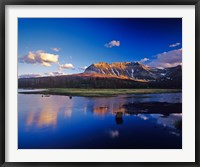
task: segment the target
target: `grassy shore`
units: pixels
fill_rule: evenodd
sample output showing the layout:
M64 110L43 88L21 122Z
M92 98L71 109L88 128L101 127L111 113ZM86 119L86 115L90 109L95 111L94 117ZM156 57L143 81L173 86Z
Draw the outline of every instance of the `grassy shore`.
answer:
M183 91L180 89L89 89L71 88L52 88L44 91L30 92L20 92L18 93L27 94L42 94L57 95L76 96L95 97L107 97L120 95L131 94L143 94L162 93L174 93Z

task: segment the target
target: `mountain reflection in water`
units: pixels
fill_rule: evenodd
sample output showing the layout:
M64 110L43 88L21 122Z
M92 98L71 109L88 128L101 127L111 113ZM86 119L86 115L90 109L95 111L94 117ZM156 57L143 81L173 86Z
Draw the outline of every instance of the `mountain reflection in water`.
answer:
M182 132L181 128L182 122L182 111L170 112L174 110L169 109L169 114L162 114L162 104L173 107L182 103L182 93L166 93L164 94L132 95L122 95L115 97L98 98L80 97L59 96L53 95L46 97L42 97L41 95L31 94L33 95L18 94L18 148L21 149L55 148L59 149L74 148L121 148L138 149L175 148L182 148ZM159 105L161 106L160 111L155 113L151 111L153 105ZM141 104L152 105L144 111L143 107L140 111ZM127 107L128 105L132 107Z

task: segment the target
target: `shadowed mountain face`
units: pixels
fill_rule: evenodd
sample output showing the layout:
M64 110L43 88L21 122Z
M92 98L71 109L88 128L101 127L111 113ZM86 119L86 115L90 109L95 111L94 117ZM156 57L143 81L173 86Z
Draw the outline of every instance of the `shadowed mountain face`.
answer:
M55 87L60 88L58 87L65 88L182 88L182 66L178 66L169 68L161 69L149 67L137 62L119 62L110 64L103 62L98 63L90 65L84 72L84 73L68 75L54 76L41 77L33 78L18 78L18 84L19 88L51 88Z

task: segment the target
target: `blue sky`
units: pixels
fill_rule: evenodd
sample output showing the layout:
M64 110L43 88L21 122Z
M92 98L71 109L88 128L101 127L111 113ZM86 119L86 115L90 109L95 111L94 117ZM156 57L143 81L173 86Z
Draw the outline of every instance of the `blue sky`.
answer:
M162 67L169 67L181 64L182 60L182 19L178 18L126 18L61 18L19 18L18 21L18 75L52 75L60 73L70 74L83 72L83 69L93 63L102 62L112 63L113 62L118 62L139 61L149 66Z

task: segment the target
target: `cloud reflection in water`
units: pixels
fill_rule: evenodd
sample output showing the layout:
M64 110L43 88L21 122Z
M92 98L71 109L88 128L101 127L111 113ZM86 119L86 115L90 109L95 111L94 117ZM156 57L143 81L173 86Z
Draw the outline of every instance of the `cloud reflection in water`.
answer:
M117 130L111 130L110 129L109 134L111 138L115 138L119 137L119 131Z
M67 98L65 98L57 96L52 96L48 97L39 97L40 101L40 102L39 106L32 106L31 109L32 109L31 111L27 113L26 124L28 126L34 126L38 127L51 126L55 127L57 125L58 115L60 113L66 118L70 118L72 115L73 101Z

